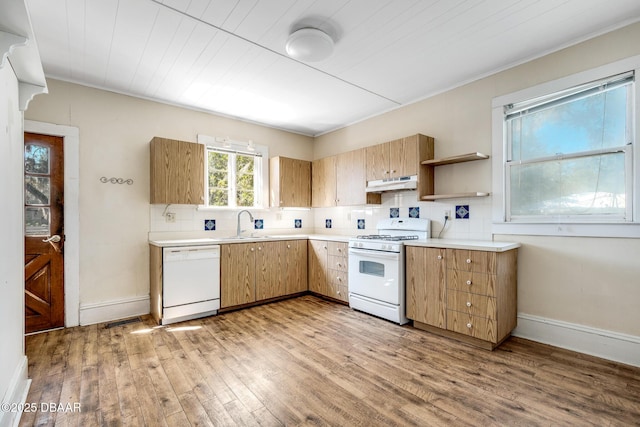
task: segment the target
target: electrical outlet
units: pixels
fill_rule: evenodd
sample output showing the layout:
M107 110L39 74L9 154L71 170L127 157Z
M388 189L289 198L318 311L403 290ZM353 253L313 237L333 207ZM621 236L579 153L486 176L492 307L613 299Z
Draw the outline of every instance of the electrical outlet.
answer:
M444 213L444 215L446 219L450 219L451 217L451 210L445 210Z
M169 212L165 214L165 221L169 223L175 223L176 219L176 214L171 212Z

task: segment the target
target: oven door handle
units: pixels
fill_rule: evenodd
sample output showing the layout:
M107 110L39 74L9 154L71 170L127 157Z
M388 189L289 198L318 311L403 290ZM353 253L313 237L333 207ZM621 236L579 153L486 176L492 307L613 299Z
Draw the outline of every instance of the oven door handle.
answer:
M382 259L393 260L398 259L400 254L396 252L384 252L372 250L362 250L353 248L349 248L349 255L353 254L354 255L360 255L364 257L377 258Z

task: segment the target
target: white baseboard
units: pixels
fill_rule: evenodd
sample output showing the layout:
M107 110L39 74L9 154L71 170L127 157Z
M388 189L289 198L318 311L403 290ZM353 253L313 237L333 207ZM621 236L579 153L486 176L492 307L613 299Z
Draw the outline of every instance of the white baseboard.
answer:
M146 314L150 314L150 300L148 296L123 299L91 304L84 304L80 306L80 325L84 326L99 323L107 322Z
M518 313L518 325L511 335L591 355L610 360L640 367L640 337L585 326L526 314Z
M28 361L26 356L23 356L12 378L7 391L2 401L2 408L9 404L9 408L17 408L16 410L4 411L0 411L0 427L18 427L22 411L17 410L21 405L25 403L31 383L31 380L27 378Z

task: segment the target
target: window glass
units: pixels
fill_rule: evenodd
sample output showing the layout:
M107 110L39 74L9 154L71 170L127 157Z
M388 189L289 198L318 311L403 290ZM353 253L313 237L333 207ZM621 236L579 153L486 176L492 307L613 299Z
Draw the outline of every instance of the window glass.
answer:
M623 86L598 93L523 115L511 120L510 128L512 149L511 159L518 161L564 154L621 146L627 143L627 106L628 86Z
M262 156L245 153L213 148L208 148L207 153L208 158L207 167L207 185L208 205L219 207L260 207L259 195L262 183Z
M507 158L505 162L506 194L506 221L555 221L559 218L581 221L631 220L632 169L631 171L633 122L632 106L633 74L626 74L561 92L555 96L547 95L542 102L536 103L536 99L505 107L506 141Z

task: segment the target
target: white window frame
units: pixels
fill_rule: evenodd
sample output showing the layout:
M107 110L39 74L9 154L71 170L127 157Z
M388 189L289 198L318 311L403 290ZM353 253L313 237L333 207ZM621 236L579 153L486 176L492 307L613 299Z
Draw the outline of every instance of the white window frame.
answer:
M249 142L245 143L231 140L227 138L215 137L198 134L197 139L198 143L205 144L205 154L211 149L218 151L239 154L247 154L256 156L261 161L256 161L254 172L254 186L255 194L254 206L250 207L238 206L235 205L235 168L229 168L229 182L231 193L229 199L230 204L227 206L209 206L208 173L208 156L205 155L204 175L205 183L205 200L204 205L199 206L199 209L224 210L253 209L266 209L268 201L269 182L268 159L268 147L264 145L256 144L251 143L253 151L248 149Z
M600 237L621 237L636 238L640 237L640 151L635 145L640 142L639 126L640 122L640 81L636 81L635 90L632 94L632 145L625 148L629 155L625 155L627 164L631 171L627 178L632 192L631 197L632 201L627 208L633 211L629 222L607 222L603 219L594 217L592 222L575 222L568 218L556 218L553 222L530 219L532 220L511 221L507 218L508 186L506 161L508 157L506 138L507 127L505 121L504 109L507 105L520 103L566 90L590 82L631 71L635 71L636 79L640 78L640 55L629 58L499 97L494 98L492 102L492 170L493 174L492 185L492 234L571 236Z

